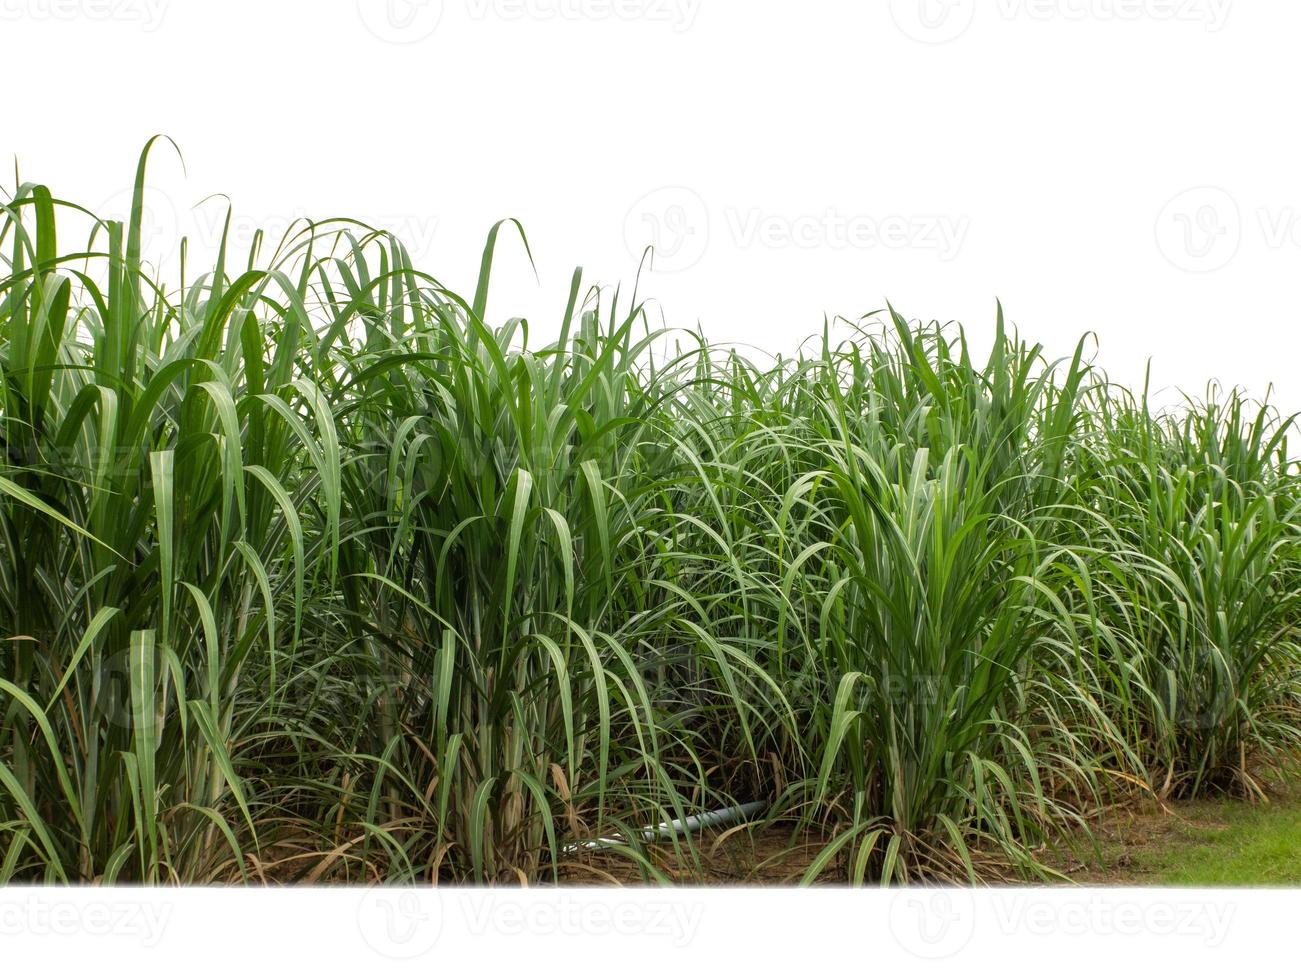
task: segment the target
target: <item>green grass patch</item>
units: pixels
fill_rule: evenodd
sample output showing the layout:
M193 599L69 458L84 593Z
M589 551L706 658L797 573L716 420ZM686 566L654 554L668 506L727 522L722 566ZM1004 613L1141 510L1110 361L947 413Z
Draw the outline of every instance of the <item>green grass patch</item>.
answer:
M1135 856L1136 870L1159 885L1204 886L1301 885L1301 797L1292 795L1264 804L1241 801L1201 801L1181 806L1169 839L1155 848L1139 850Z

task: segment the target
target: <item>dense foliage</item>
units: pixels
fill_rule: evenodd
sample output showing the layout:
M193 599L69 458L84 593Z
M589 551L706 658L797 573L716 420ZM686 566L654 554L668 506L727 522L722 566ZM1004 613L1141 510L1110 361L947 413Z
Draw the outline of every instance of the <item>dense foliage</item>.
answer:
M807 873L855 880L980 877L991 860L1022 875L1046 875L1042 845L1076 829L1121 786L1162 794L1258 792L1252 766L1298 747L1298 523L1295 469L1285 452L1288 421L1230 391L1168 412L1110 383L1079 349L1055 362L998 323L987 359L953 326L911 324L889 309L851 329L833 323L799 355L760 363L651 326L637 303L585 288L578 273L554 342L529 344L527 322L484 323L496 228L469 300L413 269L400 241L355 223L301 224L266 259L260 244L169 291L141 253L142 155L132 221L97 223L89 245L57 237L73 207L39 185L20 185L0 220L0 880L550 880L575 859L563 845L595 835L624 835L619 857L660 880L664 862L635 829L735 801L765 799L771 825L823 842ZM664 847L691 868L699 841L686 836Z

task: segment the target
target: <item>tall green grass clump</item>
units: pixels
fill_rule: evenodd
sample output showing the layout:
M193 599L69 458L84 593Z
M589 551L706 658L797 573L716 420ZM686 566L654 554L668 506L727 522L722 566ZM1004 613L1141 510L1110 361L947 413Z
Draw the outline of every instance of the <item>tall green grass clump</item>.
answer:
M1079 348L1057 361L998 323L983 355L957 326L913 323L891 310L825 329L793 355L764 361L652 326L639 302L575 279L557 326L485 319L501 236L529 250L518 225L491 229L474 292L463 296L414 267L400 240L355 222L304 223L237 256L224 238L212 269L154 272L141 243L146 147L128 221L101 221L35 183L14 189L0 230L0 881L535 881L598 873L577 841L612 838L609 861L653 882L704 874L707 853L698 834L647 842L639 829L719 806L762 799L771 840L815 839L803 878L866 881L1050 876L1049 854L1123 787L1150 793L1262 792L1252 773L1261 758L1283 759L1298 747L1296 470L1286 451L1290 420L1233 392L1167 411L1108 382ZM89 239L69 244L66 228L82 223Z
M1221 393L1212 386L1205 401L1191 402L1178 412L1150 410L1145 396L1110 389L1089 408L1092 437L1083 442L1079 469L1087 475L1086 497L1099 516L1093 527L1099 547L1087 597L1099 691L1143 761L1147 779L1159 792L1186 795L1229 788L1259 794L1249 763L1261 757L1284 759L1298 744L1297 713L1298 518L1294 464L1288 459L1286 437L1292 423L1267 406L1251 406L1238 392Z

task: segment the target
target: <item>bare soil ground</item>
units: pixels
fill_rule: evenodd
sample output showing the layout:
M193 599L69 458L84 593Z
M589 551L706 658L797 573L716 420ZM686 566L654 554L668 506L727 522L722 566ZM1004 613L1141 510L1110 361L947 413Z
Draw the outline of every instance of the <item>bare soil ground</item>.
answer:
M1044 857L1045 863L1077 884L1094 886L1221 885L1301 885L1301 780L1276 776L1267 783L1268 801L1252 801L1228 797L1186 801L1157 801L1151 798L1136 799L1106 811L1092 826L1092 841L1083 836L1059 848L1056 857ZM679 858L671 843L650 848L656 868L669 882L687 885L787 886L798 884L825 841L814 837L792 837L791 828L772 827L757 829L742 827L697 837L696 845L702 855L703 874ZM561 867L563 884L639 884L647 878L632 860L617 853L593 852L577 856ZM818 876L818 882L832 884L843 881L834 866Z

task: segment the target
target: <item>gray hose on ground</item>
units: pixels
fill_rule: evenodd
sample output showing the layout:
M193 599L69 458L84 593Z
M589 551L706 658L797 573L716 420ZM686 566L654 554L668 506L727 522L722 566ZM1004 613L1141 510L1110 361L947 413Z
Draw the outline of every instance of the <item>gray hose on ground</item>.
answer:
M643 841L650 842L665 839L673 839L685 833L689 834L705 829L748 820L763 811L769 805L764 801L756 801L748 803L719 809L661 823L654 827L643 828L638 834ZM627 843L621 836L589 840L565 845L562 849L562 854L571 855L580 851L595 851Z

